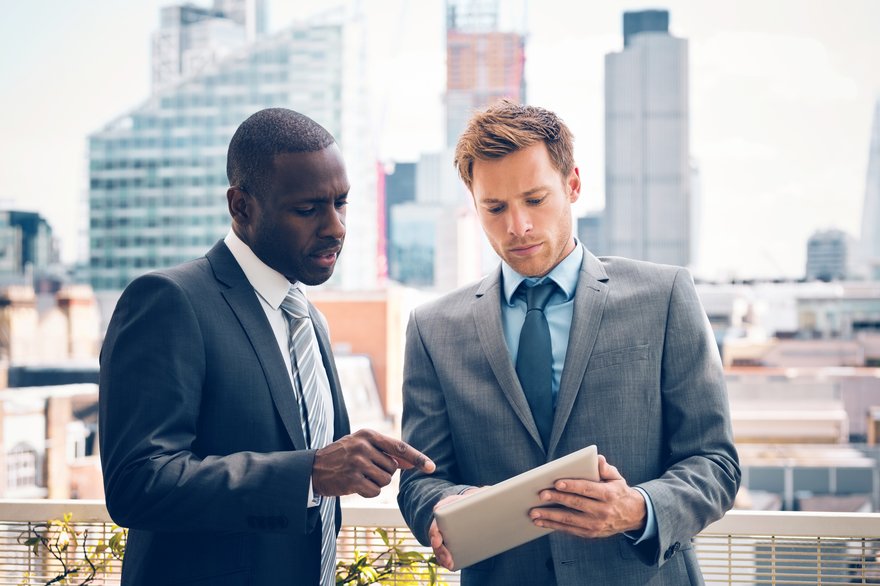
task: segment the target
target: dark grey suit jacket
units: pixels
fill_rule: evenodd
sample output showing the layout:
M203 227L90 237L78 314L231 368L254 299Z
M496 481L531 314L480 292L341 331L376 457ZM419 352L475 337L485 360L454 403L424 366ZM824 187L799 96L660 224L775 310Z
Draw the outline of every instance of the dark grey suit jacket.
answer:
M702 580L690 543L693 536L731 507L741 476L733 443L722 367L713 336L689 274L683 269L618 258L597 259L586 250L575 297L569 341L549 445L543 446L508 353L501 324L501 269L477 283L414 310L408 326L404 378L403 439L435 460L437 471L431 475L410 471L403 473L398 501L405 519L420 541L425 544L435 502L468 486L491 485L593 443L632 485L641 486L651 498L656 515L659 536L636 546L623 535L588 541L557 532L463 570L463 585L700 584Z
M320 559L320 517L316 508L306 508L314 451L306 449L297 404L281 352L253 288L225 244L220 241L206 256L175 268L142 276L128 286L115 309L102 349L100 376L100 444L108 511L119 525L131 528L123 568L123 585L153 586L160 584L260 585L279 582L317 584ZM323 316L310 307L333 397L335 438L349 434L348 420Z

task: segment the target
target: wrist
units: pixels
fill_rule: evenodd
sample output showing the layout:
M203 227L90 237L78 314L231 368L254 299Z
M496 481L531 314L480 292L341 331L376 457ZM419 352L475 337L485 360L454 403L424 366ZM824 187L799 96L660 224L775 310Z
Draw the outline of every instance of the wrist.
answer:
M632 504L631 509L632 513L630 517L630 526L624 531L628 532L637 533L644 531L647 523L648 514L647 507L646 498L642 491L629 486L628 490Z

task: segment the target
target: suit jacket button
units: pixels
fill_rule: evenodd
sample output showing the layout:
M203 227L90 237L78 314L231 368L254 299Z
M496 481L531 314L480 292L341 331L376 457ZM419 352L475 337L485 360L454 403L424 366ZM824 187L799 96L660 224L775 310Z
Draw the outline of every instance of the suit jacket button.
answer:
M680 549L680 542L675 542L673 546L673 553L677 553Z
M664 560L669 560L674 554L674 546L671 546L665 551L664 556Z

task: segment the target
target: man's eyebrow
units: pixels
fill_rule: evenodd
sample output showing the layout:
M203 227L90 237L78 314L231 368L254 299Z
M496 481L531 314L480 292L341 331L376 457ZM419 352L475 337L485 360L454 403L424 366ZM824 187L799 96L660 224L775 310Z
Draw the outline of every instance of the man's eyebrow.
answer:
M530 197L539 193L549 191L550 187L542 185L527 190L519 194L517 197L526 198ZM480 203L504 203L501 199L491 198L485 198L480 200Z
M346 193L342 193L330 196L316 196L302 200L299 204L318 204L325 203L329 200L336 200L349 197L349 192L344 192Z

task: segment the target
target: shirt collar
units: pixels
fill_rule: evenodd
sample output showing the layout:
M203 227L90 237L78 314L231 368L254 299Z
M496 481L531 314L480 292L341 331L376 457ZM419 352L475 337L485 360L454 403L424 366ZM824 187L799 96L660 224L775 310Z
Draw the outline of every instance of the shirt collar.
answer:
M267 265L230 229L224 241L250 283L259 296L273 309L277 311L292 285L284 276Z
M518 287L524 280L532 284L537 284L549 279L553 280L565 294L565 301L569 301L574 296L584 255L584 248L575 237L575 249L558 264L545 277L539 278L524 277L517 272L502 260L501 266L502 272L503 294L508 305L513 306L513 297Z

